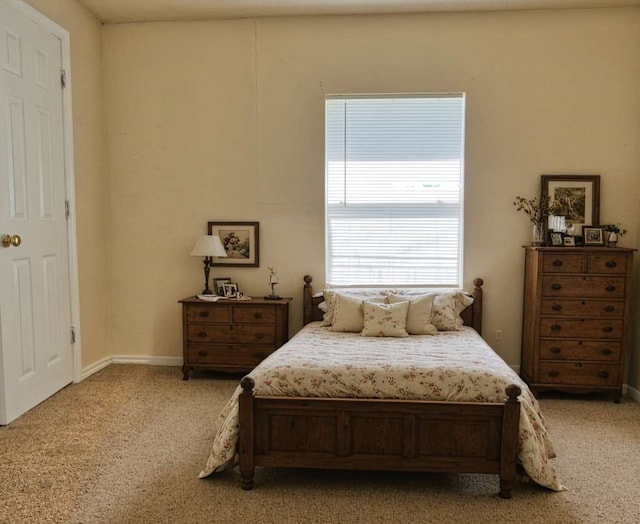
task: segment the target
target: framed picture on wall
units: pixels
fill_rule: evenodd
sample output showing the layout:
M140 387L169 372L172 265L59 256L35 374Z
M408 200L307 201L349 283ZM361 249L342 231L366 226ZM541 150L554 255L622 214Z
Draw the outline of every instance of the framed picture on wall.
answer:
M208 222L208 234L219 236L228 257L214 258L212 266L231 267L259 267L259 222Z
M576 236L582 236L582 227L586 224L599 225L599 197L600 175L541 175L541 202L548 202L554 209L554 216L563 216L565 220L565 226ZM548 228L548 223L545 223L545 228Z

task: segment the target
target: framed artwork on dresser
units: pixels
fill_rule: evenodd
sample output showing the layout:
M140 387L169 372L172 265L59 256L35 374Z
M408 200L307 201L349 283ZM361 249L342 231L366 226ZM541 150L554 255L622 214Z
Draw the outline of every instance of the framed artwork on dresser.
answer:
M584 246L604 246L604 233L602 227L584 226L583 228Z
M554 216L564 216L567 229L575 236L582 236L582 228L586 225L599 225L600 175L541 175L541 201L548 201L554 209ZM546 229L549 224L545 224Z

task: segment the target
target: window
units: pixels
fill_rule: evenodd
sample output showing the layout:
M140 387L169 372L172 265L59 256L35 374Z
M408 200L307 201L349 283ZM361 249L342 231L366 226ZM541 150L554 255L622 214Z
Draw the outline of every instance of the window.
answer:
M326 101L326 282L332 285L369 286L461 286L462 268L464 94L434 95L352 96L328 96Z

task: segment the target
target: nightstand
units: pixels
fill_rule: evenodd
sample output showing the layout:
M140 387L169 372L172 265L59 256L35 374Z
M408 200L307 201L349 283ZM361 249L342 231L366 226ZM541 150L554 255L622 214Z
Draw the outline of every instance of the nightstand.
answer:
M190 297L179 301L182 305L183 317L183 379L188 380L190 370L200 369L238 373L248 372L270 354L288 341L288 323L290 298L283 298L275 300L266 300L262 298L253 298L249 300L222 299L215 302L201 300L196 297Z

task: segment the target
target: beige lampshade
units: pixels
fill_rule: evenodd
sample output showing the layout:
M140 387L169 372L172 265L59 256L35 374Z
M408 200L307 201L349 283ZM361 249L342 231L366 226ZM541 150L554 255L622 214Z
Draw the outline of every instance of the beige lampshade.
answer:
M197 240L190 254L192 256L217 257L227 257L227 254L218 236L212 235L202 235Z

